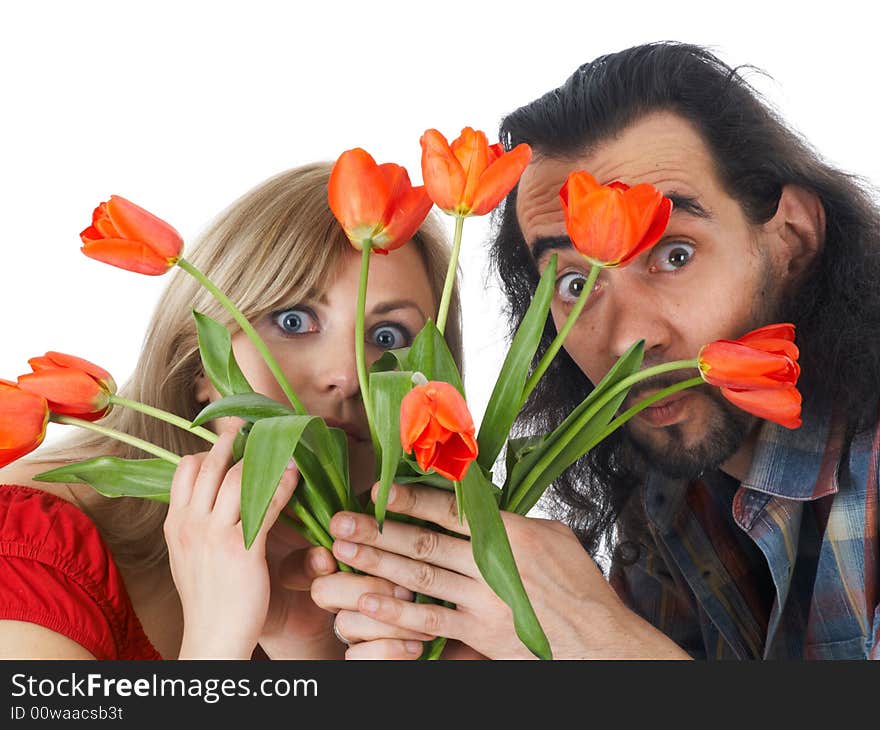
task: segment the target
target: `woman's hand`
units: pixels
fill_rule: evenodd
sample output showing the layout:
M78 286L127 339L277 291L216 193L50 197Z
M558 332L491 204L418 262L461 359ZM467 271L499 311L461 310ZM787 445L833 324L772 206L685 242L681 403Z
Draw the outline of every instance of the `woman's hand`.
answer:
M515 633L511 610L484 581L473 559L470 541L401 522L387 521L379 534L374 518L344 511L332 517L330 533L337 538L332 551L341 561L392 583L456 604L455 609L433 604L415 604L381 591L359 595L357 604L362 620L394 625L400 631L411 631L457 639L489 658L533 658ZM556 658L689 658L674 642L625 607L570 529L561 523L501 513L524 586ZM467 523L459 525L453 494L429 487L394 485L389 495L388 509L438 524L450 531L469 534ZM349 652L388 657L395 646L375 644L354 646Z
M285 473L271 501L261 527L250 549L245 549L240 515L241 495L241 461L232 467L233 434L223 434L208 453L185 456L179 464L172 482L169 509L164 525L172 575L182 602L184 618L184 633L179 658L250 658L265 624L270 598L270 579L266 556L267 533L294 492L298 473L292 464Z

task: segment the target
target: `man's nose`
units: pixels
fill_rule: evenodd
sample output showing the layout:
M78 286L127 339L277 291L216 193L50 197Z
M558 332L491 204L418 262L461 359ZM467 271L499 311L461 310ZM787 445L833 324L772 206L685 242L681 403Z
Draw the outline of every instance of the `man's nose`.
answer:
M665 351L670 343L670 325L665 316L655 291L636 274L621 270L610 272L605 293L609 331L608 345L610 353L616 358L620 358L636 341L645 340L645 359L647 363L654 359L661 360Z

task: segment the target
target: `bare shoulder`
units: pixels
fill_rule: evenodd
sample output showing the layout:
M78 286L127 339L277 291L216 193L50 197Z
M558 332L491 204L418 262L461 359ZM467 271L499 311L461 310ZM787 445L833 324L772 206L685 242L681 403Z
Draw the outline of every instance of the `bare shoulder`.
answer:
M35 481L33 477L42 472L64 465L63 461L56 463L42 462L36 463L24 461L11 464L4 468L0 469L0 484L12 484L30 487L49 493L66 500L75 503L75 497L82 499L83 492L90 489L87 485L77 484L54 483Z
M22 621L0 619L0 659L97 659L88 650L68 637L38 624Z

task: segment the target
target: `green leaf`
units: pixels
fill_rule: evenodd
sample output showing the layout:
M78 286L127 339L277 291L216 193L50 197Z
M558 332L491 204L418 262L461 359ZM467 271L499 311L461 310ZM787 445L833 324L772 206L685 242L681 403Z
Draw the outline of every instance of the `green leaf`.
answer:
M512 438L508 440L505 457L505 467L506 478L504 487L502 488L503 494L501 505L503 509L507 509L508 501L510 494L511 477L517 464L523 460L528 453L540 447L544 440L544 435L526 437Z
M460 374L444 337L432 321L428 320L413 342L408 356L409 370L421 372L428 380L441 381L451 384L464 396L464 388Z
M494 591L512 610L517 634L521 640L539 659L552 659L550 645L538 621L522 583L514 558L491 483L484 476L478 464L471 464L462 482L462 495L464 511L470 528L473 556L482 576Z
M221 396L254 392L252 388L242 372L234 356L229 331L221 324L208 316L193 310L193 315L195 319L200 353L205 372Z
M557 255L553 254L542 276L530 305L514 337L489 400L478 435L479 453L478 462L485 470L492 467L507 438L521 406L523 392L531 364L543 333L555 288L557 265Z
M606 398L618 383L641 369L644 352L644 341L638 341L622 356L594 389L553 432L547 435L541 443L524 453L508 474L508 483L505 488L509 510L524 515L535 505L548 486L573 463L597 444L597 438L613 418L628 393L628 387L600 408L596 409L597 404Z
M88 484L99 493L107 497L121 497L126 496L143 498L168 503L175 466L162 459L127 460L116 457L102 456L46 471L34 476L34 480L44 482L81 483Z
M388 493L403 456L403 451L400 439L400 403L412 387L412 372L387 372L373 373L370 377L369 387L373 408L374 425L381 448L380 486L375 504L375 514L380 532L384 523Z
M246 548L250 548L260 528L271 500L292 456L304 433L311 423L322 420L313 416L288 415L261 419L254 424L246 444L243 461L241 497L241 517Z
M347 436L343 430L336 428L330 428L320 419L310 426L302 442L301 447L294 455L296 459L302 456L302 450L306 448L314 454L320 473L310 473L309 477L315 485L321 484L323 489L329 490L325 494L334 495L337 508L352 511L360 511L359 505L351 492L349 474Z
M374 362L369 369L369 373L397 370L411 370L408 364L409 353L411 348L406 347L386 351Z
M208 404L196 417L192 422L193 426L201 425L216 418L231 416L236 416L251 422L264 418L292 415L296 414L290 407L258 393L248 393L230 395Z

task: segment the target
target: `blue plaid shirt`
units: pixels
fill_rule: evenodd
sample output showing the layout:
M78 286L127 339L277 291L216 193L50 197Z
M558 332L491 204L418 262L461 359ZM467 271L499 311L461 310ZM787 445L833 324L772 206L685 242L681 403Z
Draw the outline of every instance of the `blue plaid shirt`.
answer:
M830 407L804 403L803 426L793 431L765 421L747 479L728 490L719 487L724 475L714 474L688 482L650 475L621 518L621 543L612 560L610 581L626 604L694 656L705 659L880 659L880 609L878 605L878 522L880 423L870 432L858 435L845 451L841 419L832 417ZM627 525L648 525L630 542Z

